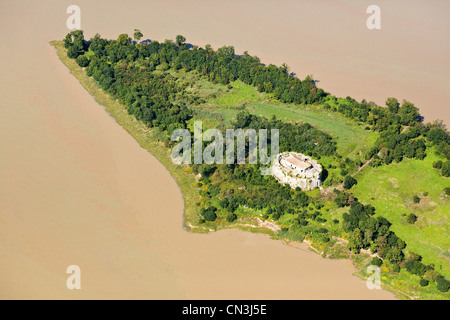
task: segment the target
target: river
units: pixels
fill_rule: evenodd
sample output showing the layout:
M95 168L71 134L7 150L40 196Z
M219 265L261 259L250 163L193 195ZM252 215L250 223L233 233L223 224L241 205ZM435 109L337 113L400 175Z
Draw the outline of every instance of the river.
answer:
M384 290L369 290L364 281L352 274L356 271L349 261L324 259L307 249L307 245L289 246L264 235L234 230L227 230L206 234L189 233L183 227L183 197L174 180L159 162L136 143L83 88L58 58L48 41L63 38L66 32L67 7L72 4L80 5L82 28L88 38L97 33L110 38L139 27L147 38L162 40L183 34L191 43L235 46L237 51L247 50L267 63L288 63L299 76L314 74L322 87L339 95L363 96L378 101L386 95L404 96L415 102L423 102L425 117L440 117L448 122L448 115L432 101L444 101L449 93L442 90L448 83L448 58L438 54L427 64L413 48L402 49L410 54L406 58L399 53L393 37L391 53L378 46L382 33L413 18L389 20L390 14L387 9L381 32L354 29L356 21L364 26L367 14L359 12L365 1L315 1L313 5L303 1L106 1L20 1L1 1L0 9L0 150L0 298L41 299L307 299L393 299L394 295ZM81 270L81 290L68 290L66 267L77 264ZM422 20L416 24L429 25L418 37L427 38L425 33L449 27L447 21ZM365 37L376 39L374 44L354 43ZM376 60L368 66L367 61L366 52ZM421 74L423 82L406 76ZM433 87L430 91L417 89L421 85ZM445 14L429 10L428 16ZM439 43L447 53L449 43ZM435 53L432 41L428 39L431 51ZM394 60L399 63L398 69L391 66ZM388 1L378 1L388 7ZM367 73L364 68L374 69Z

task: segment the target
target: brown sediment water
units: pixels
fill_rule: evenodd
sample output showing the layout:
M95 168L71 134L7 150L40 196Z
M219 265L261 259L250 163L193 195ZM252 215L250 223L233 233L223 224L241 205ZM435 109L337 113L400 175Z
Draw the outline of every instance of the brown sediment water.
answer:
M235 46L238 53L246 50L261 57L264 63L287 63L301 76L311 73L321 80L320 85L335 94L378 101L386 96L405 97L416 103L426 117L444 119L448 124L448 108L436 108L437 101L441 107L448 97L448 59L440 50L448 52L448 43L441 41L439 46L432 41L448 30L448 22L442 18L448 6L445 1L436 1L436 7L426 8L418 1L379 2L383 16L381 32L365 30L365 1L126 1L2 1L0 7L0 142L0 298L70 298L218 299L391 299L395 295L383 290L369 290L364 281L352 274L356 271L348 260L329 260L307 250L305 245L294 247L272 240L266 235L228 229L208 234L189 233L183 229L183 199L180 190L166 169L118 125L69 72L48 42L63 38L66 33L67 6L75 3L81 7L82 28L88 38L97 33L110 38L139 27L147 37L160 40L182 34L192 43ZM66 269L70 264L81 267L81 290L68 290ZM401 2L410 9L401 11ZM426 16L417 22L420 13Z

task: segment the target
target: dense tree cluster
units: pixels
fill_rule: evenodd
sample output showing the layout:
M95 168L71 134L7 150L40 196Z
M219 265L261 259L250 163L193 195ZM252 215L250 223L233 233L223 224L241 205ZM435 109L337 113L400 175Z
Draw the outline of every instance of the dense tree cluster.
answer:
M381 258L386 259L392 262L397 262L402 261L404 257L403 250L406 246L405 242L396 236L395 233L389 230L391 223L383 217L372 217L375 213L375 208L370 205L363 205L358 201L351 203L349 213L343 213L343 229L349 233L349 245L352 250L358 253L360 249L371 249L372 252L377 252Z
M186 46L179 46L182 50L178 56L167 62L177 69L196 70L200 73L208 76L210 80L216 83L228 84L228 83L239 79L245 83L256 87L261 92L271 93L276 98L283 102L290 103L311 103L320 102L327 94L321 89L316 87L315 83L308 75L303 81L289 74L287 65L283 65L279 67L272 65L267 66L263 65L258 57L252 56L246 52L242 55L236 55L233 46L224 46L215 51L208 45L204 48L193 47L191 50L186 50Z
M438 160L433 163L433 168L438 169L443 177L450 177L450 160L448 160L444 162L442 160Z
M175 79L168 75L159 75L153 72L158 64L165 62L166 55L171 56L170 50L179 50L170 43L159 44L153 43L146 45L135 45L126 34L120 34L117 40L106 40L97 35L93 37L89 43L84 40L82 31L73 31L67 35L64 41L65 46L69 48L68 56L74 58L80 66L87 67L87 76L92 76L99 86L128 107L128 112L151 127L157 127L170 133L177 128L186 128L186 121L192 117L191 113L185 105L174 105L172 102L175 95L184 88L177 84ZM87 57L87 53L83 53L88 49L93 53ZM136 31L135 37L140 37L139 29ZM145 59L151 56L156 59ZM76 54L70 55L73 50Z
M307 123L290 123L279 120L277 120L275 116L270 119L251 114L247 111L242 111L237 114L236 119L233 123L235 129L241 128L243 129L250 128L254 129L258 132L259 129L269 129L267 130L278 129L279 131L279 142L280 152L298 152L309 155L313 157L328 156L335 154L336 150L336 143L330 135L324 132L319 130ZM268 143L270 147L270 140L269 138ZM268 136L270 139L270 131L269 132Z
M357 185L357 180L354 178L350 176L346 176L344 180L344 184L343 185L344 189L351 189L356 183Z
M368 159L373 158L372 165L377 166L383 163L388 164L394 161L399 162L404 158L410 158L423 159L426 155L426 140L436 147L437 151L450 160L450 135L441 123L425 124L422 123L423 117L420 116L418 109L411 102L404 100L401 105L396 98L388 98L386 102L386 107L377 106L372 103L368 103L364 100L360 103L351 97L347 97L344 102L339 102L334 96L328 96L325 103L325 108L341 113L348 118L370 125L366 129L372 129L380 133L380 137L373 148L367 155ZM334 103L336 106L331 107Z

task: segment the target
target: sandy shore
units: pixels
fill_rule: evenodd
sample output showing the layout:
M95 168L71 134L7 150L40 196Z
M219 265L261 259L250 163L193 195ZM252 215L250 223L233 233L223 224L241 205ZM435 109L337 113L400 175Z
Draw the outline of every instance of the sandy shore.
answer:
M9 1L0 3L0 41L9 45L0 47L0 147L2 151L0 163L0 298L127 298L165 298L306 299L392 299L394 295L382 290L368 290L364 281L352 275L355 270L348 261L326 260L300 246L296 248L271 240L268 236L233 230L225 230L209 234L190 234L183 229L183 200L178 186L161 164L138 145L90 96L59 60L48 41L62 38L68 31L65 27L67 1ZM222 2L216 2L213 10L206 4L167 1L146 3L111 1L77 1L82 9L82 27L90 37L97 32L109 37L138 28L155 38L163 39L181 33L191 41L230 44L275 63L286 62L298 73L310 73L309 69L301 68L299 51L286 47L280 51L279 43L297 43L297 49L307 46L295 33L287 34L283 20L291 23L293 30L308 33L304 24L296 26L286 6L295 4L284 1L274 13L278 22L273 29L257 30L253 23L261 25L269 11L265 2L252 16L248 14L250 3L236 4L233 10ZM79 265L82 273L82 290L69 291L66 287L66 267L73 264ZM315 28L315 33L325 35L328 29ZM225 19L227 15L233 16L234 24ZM320 77L324 85L333 82ZM297 4L299 10L305 14L305 8ZM308 49L320 52L320 47L312 47ZM354 88L350 81L347 88Z

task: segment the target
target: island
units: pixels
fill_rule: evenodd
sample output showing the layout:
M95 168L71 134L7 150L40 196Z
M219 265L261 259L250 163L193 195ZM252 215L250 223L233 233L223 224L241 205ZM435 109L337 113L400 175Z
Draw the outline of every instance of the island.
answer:
M224 46L215 50L210 46L201 47L187 43L183 36L164 41L131 39L127 34L120 34L117 39L104 39L98 33L88 41L81 30L71 31L62 41L51 41L62 60L81 83L136 140L166 166L183 192L185 203L185 228L193 232L207 232L228 228L234 228L265 233L287 242L306 241L315 251L328 258L350 258L359 270L358 275L365 279L369 277L368 266L379 266L385 288L406 299L448 299L450 284L449 242L450 182L450 136L442 122L424 123L417 107L409 101L388 97L382 107L366 100L358 101L350 97L337 97L319 87L310 75L300 80L286 66L264 65L259 58L248 53L237 54L232 46ZM176 142L170 138L176 130L185 130L194 137L194 121L201 121L204 129L216 129L223 133L228 129L240 130L258 129L279 131L279 152L271 175L261 175L262 163L172 163L171 151ZM210 152L209 146L203 145L203 152Z

